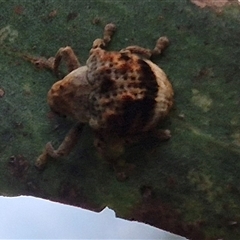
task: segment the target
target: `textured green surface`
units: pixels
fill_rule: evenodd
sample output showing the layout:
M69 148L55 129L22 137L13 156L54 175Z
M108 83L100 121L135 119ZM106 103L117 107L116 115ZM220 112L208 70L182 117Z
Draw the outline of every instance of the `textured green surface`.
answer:
M0 100L0 194L5 195L29 194L97 210L107 205L115 210L119 216L143 221L193 239L240 239L239 223L240 219L240 96L240 27L240 8L232 5L219 14L207 9L199 9L186 0L166 1L112 1L108 0L54 1L18 1L0 0L0 88L5 90L5 94ZM51 118L46 101L46 93L56 78L50 72L38 70L20 57L19 52L37 56L53 56L60 47L68 45L72 46L83 64L86 60L93 40L101 36L103 27L108 22L115 22L118 28L109 49L120 49L129 45L137 44L146 47L153 47L157 38L166 34L172 43L162 57L154 59L168 75L175 89L175 108L163 126L171 130L172 138L169 142L163 143L150 139L128 149L126 159L137 166L134 174L126 182L118 182L109 166L98 158L92 143L93 137L90 129L86 127L81 140L70 156L57 162L50 162L46 170L39 173L34 167L34 161L41 152L46 142L52 139L55 146L59 144L72 124L71 120Z

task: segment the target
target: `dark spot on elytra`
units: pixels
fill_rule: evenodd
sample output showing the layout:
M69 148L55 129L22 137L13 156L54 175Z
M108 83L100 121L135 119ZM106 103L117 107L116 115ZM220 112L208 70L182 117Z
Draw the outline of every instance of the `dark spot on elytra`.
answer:
M107 99L110 98L110 94L108 93L107 93L103 96Z
M117 96L117 92L116 91L112 91L111 94L114 98L115 97Z
M136 80L136 77L135 76L131 76L131 80L134 81Z
M111 90L115 84L114 83L114 82L111 78L107 76L103 76L103 80L102 78L99 90L100 93L105 93Z
M119 89L124 89L124 85L122 83L119 87Z
M96 102L94 105L95 108L98 109L100 108L100 105Z
M118 73L122 76L127 74L127 70L128 70L125 64L124 64L118 69Z
M122 94L121 99L122 101L127 102L134 101L134 97L133 99L132 95L126 94Z
M131 59L128 55L129 54L124 53L120 53L119 61L120 61L122 60L127 61Z
M108 74L111 74L112 70L108 68L108 70L107 68L105 72Z
M91 95L90 98L91 96L91 100L95 102L97 99L95 95Z
M116 77L118 77L119 74L118 69L114 69L113 72Z
M138 88L139 87L138 83L134 82L132 82L128 84L128 88Z
M123 75L123 80L125 80L125 81L129 79L127 78L129 78L127 73Z
M129 134L135 133L135 131L138 132L148 123L149 119L151 119L154 113L154 109L156 103L154 99L149 98L145 98L140 100L132 100L130 97L129 99L125 98L123 103L122 110L118 116L118 117L114 119L116 121L113 121L112 117L108 122L109 126L111 126L112 130L116 132L119 136L123 136Z

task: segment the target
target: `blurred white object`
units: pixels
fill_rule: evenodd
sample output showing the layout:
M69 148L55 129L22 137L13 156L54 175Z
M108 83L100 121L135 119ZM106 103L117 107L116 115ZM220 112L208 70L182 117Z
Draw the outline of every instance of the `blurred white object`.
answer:
M173 240L186 240L186 238L181 237L142 223L124 220L116 217L114 211L106 207L102 212L98 213L72 206L62 204L42 199L27 196L13 197L0 197L0 214L1 218L0 231L0 239L22 239L20 238L29 239L91 239L150 239Z

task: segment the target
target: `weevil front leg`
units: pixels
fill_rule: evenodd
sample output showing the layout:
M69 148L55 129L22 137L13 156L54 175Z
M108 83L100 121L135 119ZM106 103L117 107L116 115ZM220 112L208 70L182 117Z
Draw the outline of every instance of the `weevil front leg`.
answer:
M67 47L61 48L59 49L55 57L53 68L54 73L58 76L58 69L62 59L63 60L64 60L67 66L68 70L69 73L74 70L80 67L81 66L79 61L73 50L70 46L65 46Z
M35 57L27 54L23 54L23 58L28 61L35 65L36 67L40 69L44 69L53 70L54 66L54 64L55 58L53 57L48 58L48 59L44 57Z
M105 26L103 34L103 38L101 40L100 38L96 39L93 43L92 48L90 51L91 54L91 50L98 48L104 48L108 45L111 40L113 35L116 30L116 28L115 24L111 23L110 23Z
M69 154L76 144L81 135L84 124L80 123L78 123L68 132L63 141L58 148L58 149L55 150L50 142L46 144L45 148L43 152L37 159L35 163L35 166L39 169L43 169L47 163L47 162L50 156L51 157L55 159L57 159L61 157L69 155Z
M167 37L163 36L158 39L155 46L153 50L152 50L138 46L130 46L126 48L121 50L120 52L129 52L143 56L143 57L148 59L155 55L158 55L162 53L164 49L166 49L169 44L169 41Z
M79 62L77 57L74 52L70 46L65 46L67 47L61 48L59 49L55 56L56 57L51 57L47 59L48 58L42 57L34 57L27 55L25 55L23 56L25 60L29 61L37 67L37 68L42 69L47 69L52 70L58 77L58 69L60 64L62 60L64 60L67 66L68 70L68 72L70 72L76 69L81 66Z

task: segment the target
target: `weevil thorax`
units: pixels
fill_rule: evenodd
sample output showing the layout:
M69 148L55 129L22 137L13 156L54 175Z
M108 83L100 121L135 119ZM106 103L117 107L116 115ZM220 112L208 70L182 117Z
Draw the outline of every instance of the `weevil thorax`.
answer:
M91 50L91 54L87 62L87 81L93 86L89 96L90 108L90 119L89 123L92 128L96 130L108 130L120 136L130 135L143 131L147 131L156 125L159 120L167 115L172 105L173 99L173 92L172 87L167 78L165 73L156 65L149 60L143 59L138 56L127 51L123 52L109 52L99 48Z

